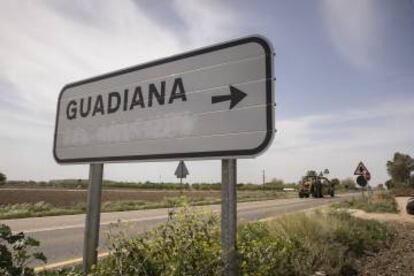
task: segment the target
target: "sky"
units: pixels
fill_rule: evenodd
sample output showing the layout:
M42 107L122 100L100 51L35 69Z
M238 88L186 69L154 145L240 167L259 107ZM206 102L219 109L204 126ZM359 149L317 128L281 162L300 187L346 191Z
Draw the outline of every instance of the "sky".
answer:
M58 94L65 84L164 57L253 34L263 35L272 43L276 53L275 66L276 135L272 145L266 152L254 159L238 160L238 182L261 183L263 169L268 180L276 178L291 182L297 182L307 170L330 170L330 177L346 178L351 177L360 160L370 169L373 186L388 180L385 164L398 151L414 156L414 0L336 0L248 1L191 0L155 1L146 0L70 1L61 0L27 1L2 0L0 5L0 169L10 180L43 180L88 177L88 165L58 165L52 155L53 135ZM105 179L124 181L178 181L173 174L178 162L134 163L105 164ZM192 182L220 182L221 164L219 160L186 162L190 174L185 181Z

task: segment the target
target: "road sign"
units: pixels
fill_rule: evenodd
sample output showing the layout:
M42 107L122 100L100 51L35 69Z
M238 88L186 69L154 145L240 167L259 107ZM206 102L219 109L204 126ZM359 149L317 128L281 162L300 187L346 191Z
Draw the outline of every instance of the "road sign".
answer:
M175 172L176 177L182 179L182 178L186 178L187 175L189 175L189 172L184 162L185 161L180 161L178 166Z
M57 163L79 163L154 160L211 159L253 157L263 152L271 143L274 132L273 59L273 50L268 41L261 37L253 36L189 52L69 84L62 89L58 101L53 153Z
M355 171L354 170L354 175L365 175L367 172L369 175L369 172L365 165L364 166L363 162L360 162L357 167Z
M356 178L358 179L356 180L358 185L362 187L365 187L367 185L367 181L364 176L360 175Z

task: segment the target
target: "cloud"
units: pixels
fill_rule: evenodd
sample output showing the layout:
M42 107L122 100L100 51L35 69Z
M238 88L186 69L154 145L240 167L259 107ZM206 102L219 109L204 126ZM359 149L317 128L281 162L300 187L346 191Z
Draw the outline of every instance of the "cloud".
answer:
M184 22L187 30L179 30L163 25L146 14L140 3L132 1L87 1L75 0L70 2L62 0L31 2L18 2L10 0L0 2L0 143L3 149L0 158L0 171L5 171L11 179L44 179L64 177L75 177L75 172L85 172L82 166L58 166L53 159L51 151L52 147L56 104L60 89L68 83L100 74L178 53L225 39L229 39L234 36L228 33L233 17L219 1L175 1L173 10ZM125 166L126 172L118 166L113 166L114 170L107 170L109 177L124 179L135 175L130 166ZM143 171L142 179L158 178L157 169Z
M373 105L363 110L350 108L329 114L319 114L284 120L278 123L278 131L273 144L269 151L255 161L254 166L266 169L269 177L276 177L291 181L297 181L303 173L310 169L322 170L326 168L330 169L332 176L343 178L351 176L359 161L364 161L370 170L373 177L371 183L376 184L383 182L388 178L385 168L386 161L390 159L395 151L400 151L412 154L412 142L414 138L414 130L411 126L414 113L412 107L414 103L414 98L410 97L403 100L392 100ZM245 167L253 166L253 161L245 161Z
M186 42L191 44L196 47L204 46L207 43L211 44L213 42L215 43L236 38L240 33L240 19L234 8L226 6L225 1L213 0L214 1L206 0L197 1L187 0L174 0L174 6L176 11L186 26L185 34Z
M379 18L376 1L372 0L356 1L330 0L322 0L320 4L322 16L325 23L325 27L337 51L350 63L356 67L363 70L369 70L374 68L375 64L375 54L377 49L382 42L381 31L382 27Z
M72 13L66 13L64 8L48 2L35 2L18 3L14 1L3 1L0 13L0 28L1 38L0 65L1 77L16 86L18 92L27 103L31 105L32 109L46 109L45 112L53 112L55 108L56 96L63 85L68 82L131 65L161 56L170 54L178 50L178 44L174 36L163 28L148 20L132 2L128 1L117 2L108 0L105 5L96 2L95 17L85 18L82 22L71 14L85 14L85 10L92 10L81 1L70 1Z

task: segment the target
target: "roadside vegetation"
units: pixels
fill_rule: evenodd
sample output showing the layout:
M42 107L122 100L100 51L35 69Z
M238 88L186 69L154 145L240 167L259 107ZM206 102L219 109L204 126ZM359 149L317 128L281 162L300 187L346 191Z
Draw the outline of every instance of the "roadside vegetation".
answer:
M366 220L354 217L347 212L331 210L325 212L299 213L284 216L271 221L245 224L238 227L238 255L240 267L240 275L316 275L356 275L360 265L368 255L372 255L391 244L396 233L393 227L373 220ZM91 276L122 275L222 275L223 269L220 240L220 220L217 214L204 210L193 211L187 207L171 213L167 222L143 234L131 237L119 226L113 226L109 234L109 256L99 261L93 269ZM38 242L30 238L25 238L23 232L14 236L8 226L2 226L0 237L6 237L6 244L0 243L2 259L0 271L5 275L78 276L83 275L79 267L34 273L30 266L31 260L47 261L44 255L28 248L39 246ZM15 257L23 256L22 261ZM5 263L4 259L12 260ZM12 274L17 271L21 274Z
M24 233L13 234L9 226L0 223L0 275L5 276L10 276L21 275L28 276L35 275L34 270L30 266L31 262L35 261L40 261L46 264L47 260L43 253L36 251L36 249L39 245L38 241L30 237L26 237Z
M24 203L12 204L0 205L0 219L22 218L27 217L51 216L60 215L65 215L76 214L84 211L85 208L78 206L74 206L70 208L61 208L55 207L48 203L42 202L35 203Z
M333 205L334 207L339 208L359 209L363 210L367 212L384 213L399 213L398 204L394 197L391 193L383 191L385 192L377 192L372 195L360 196L349 199Z
M358 219L345 212L334 211L329 213L296 214L290 215L268 222L259 222L242 225L238 231L238 245L240 269L240 275L312 275L317 272L324 273L328 275L355 275L357 270L357 264L365 255L376 252L391 242L394 234L391 228L377 221ZM92 274L97 276L112 275L221 275L223 271L223 264L221 259L220 234L219 218L216 214L195 212L184 209L172 215L167 223L145 234L130 238L116 231L117 235L111 237L110 250L110 255L98 263Z

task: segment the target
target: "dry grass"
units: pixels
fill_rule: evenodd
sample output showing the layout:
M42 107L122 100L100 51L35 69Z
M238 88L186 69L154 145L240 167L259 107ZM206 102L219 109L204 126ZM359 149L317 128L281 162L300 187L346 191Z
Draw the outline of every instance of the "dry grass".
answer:
M340 203L334 204L334 207L342 208L359 209L363 210L367 212L386 213L398 213L399 211L398 204L395 199L393 195L387 192L378 192L370 196L366 196L354 197L351 199L344 201Z

